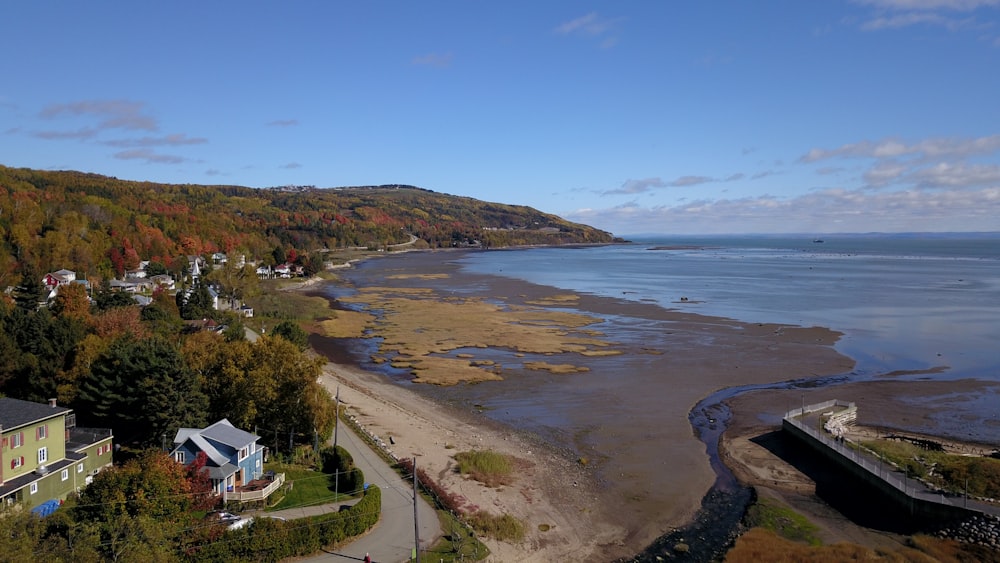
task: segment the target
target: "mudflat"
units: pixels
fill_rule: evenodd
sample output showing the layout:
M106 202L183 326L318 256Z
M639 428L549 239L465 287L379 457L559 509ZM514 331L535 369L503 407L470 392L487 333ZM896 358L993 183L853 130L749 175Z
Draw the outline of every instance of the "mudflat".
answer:
M700 399L725 387L845 373L854 362L832 349L840 334L827 328L745 323L647 304L567 292L503 277L461 273L447 253L419 252L367 261L357 268L340 272L341 281L309 289L360 311L346 313L343 322L383 338L380 348L359 363L385 372L359 370L343 347L365 348L338 331L312 341L315 349L338 361L328 366L328 382L350 389L342 397L361 422L383 437L392 436L397 456L412 457L447 489L466 498L466 509L512 514L526 523L526 539L518 544L488 542L498 560L550 561L557 560L606 561L635 554L656 538L688 522L715 478L703 445L694 435L687 414ZM523 469L514 484L494 490L455 474L453 454L471 449L491 449L514 457ZM327 328L339 327L335 310ZM788 409L798 403L789 396Z

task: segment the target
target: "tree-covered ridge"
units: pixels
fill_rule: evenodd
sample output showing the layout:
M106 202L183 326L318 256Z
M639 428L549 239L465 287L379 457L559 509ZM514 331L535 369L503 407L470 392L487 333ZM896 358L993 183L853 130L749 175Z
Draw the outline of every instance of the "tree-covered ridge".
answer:
M137 266L141 259L172 266L185 256L220 252L245 254L247 259L269 262L276 252L301 256L323 249L354 247L380 248L408 242L415 236L417 247L436 248L459 246L495 247L530 244L611 243L611 234L526 207L486 202L403 185L339 188L258 189L236 186L177 185L130 181L80 172L21 169L0 166L0 286L15 283L23 271L45 272L63 268L107 279Z

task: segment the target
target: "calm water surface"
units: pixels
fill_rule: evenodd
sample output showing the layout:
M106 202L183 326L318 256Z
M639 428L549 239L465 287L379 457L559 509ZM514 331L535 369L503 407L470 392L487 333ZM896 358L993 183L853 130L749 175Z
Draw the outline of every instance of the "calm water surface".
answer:
M825 239L821 244L806 240L767 238L668 238L641 240L629 245L567 249L558 247L468 254L461 262L466 271L511 277L568 290L653 303L661 306L745 321L828 327L845 333L837 349L858 361L858 374L874 374L948 366L939 377L953 378L966 377L1000 380L1000 239L908 239L847 237Z

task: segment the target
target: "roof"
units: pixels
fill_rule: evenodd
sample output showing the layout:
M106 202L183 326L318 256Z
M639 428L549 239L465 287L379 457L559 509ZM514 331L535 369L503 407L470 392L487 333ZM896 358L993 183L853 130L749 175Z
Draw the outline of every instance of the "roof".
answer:
M231 458L218 450L212 442L226 445L239 450L254 443L260 438L253 434L236 428L225 418L203 429L185 428L179 429L174 439L175 450L189 441L194 447L189 449L204 452L208 458L206 465L209 471L210 478L217 479L224 478L236 472L239 468L231 462Z
M223 419L202 430L201 434L206 437L237 449L239 449L255 442L259 437L251 433L235 428L227 419Z
M72 409L10 398L0 398L0 426L4 432L71 412Z

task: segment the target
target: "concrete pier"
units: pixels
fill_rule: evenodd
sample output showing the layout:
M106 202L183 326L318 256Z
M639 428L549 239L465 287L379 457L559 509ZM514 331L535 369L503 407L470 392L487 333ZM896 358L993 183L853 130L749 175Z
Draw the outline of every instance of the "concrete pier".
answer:
M785 432L812 448L848 477L856 479L881 493L884 501L891 503L896 514L920 528L930 528L987 514L994 518L1000 517L1000 507L960 495L930 488L923 483L899 470L891 464L839 436L838 429L852 423L857 411L854 403L832 400L788 411L784 416L782 427ZM829 422L828 429L823 427L822 422Z

